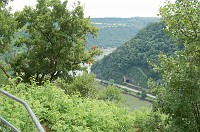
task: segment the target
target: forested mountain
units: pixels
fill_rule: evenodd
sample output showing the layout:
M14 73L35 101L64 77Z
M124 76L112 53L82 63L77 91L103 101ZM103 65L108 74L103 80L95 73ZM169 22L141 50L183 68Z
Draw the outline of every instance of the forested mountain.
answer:
M99 37L95 37L95 38L89 35L87 41L86 40L87 46L88 47L92 47L90 46L95 45L101 48L113 47L117 47L126 41L130 39L136 35L141 28L145 27L148 23L161 21L160 20L159 18L149 17L135 17L131 18L91 18L91 20L90 20L94 25L96 27L99 29L98 36Z
M124 77L130 82L136 85L138 85L146 87L146 82L150 77L156 79L158 79L158 75L153 71L151 66L150 66L149 62L154 63L158 63L158 55L162 52L168 55L172 55L175 51L181 48L181 46L175 45L168 36L166 36L163 29L164 29L164 25L161 23L151 23L146 27L141 29L137 35L133 38L130 40L126 42L121 46L117 48L114 52L105 57L101 60L95 63L92 67L92 71L96 74L98 78L106 80L115 79L113 80L117 83L121 83L124 81Z

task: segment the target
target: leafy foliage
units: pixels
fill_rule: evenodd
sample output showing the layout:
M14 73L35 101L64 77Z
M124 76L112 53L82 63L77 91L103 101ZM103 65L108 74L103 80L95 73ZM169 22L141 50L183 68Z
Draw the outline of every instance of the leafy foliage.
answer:
M72 82L62 82L63 78L69 81L69 71L73 71L82 69L80 64L92 61L94 56L101 52L95 47L85 51L87 34L96 35L97 29L90 22L90 18L84 18L83 8L79 2L71 9L67 9L67 1L53 0L37 0L36 8L26 7L20 12L16 12L14 17L11 13L9 9L5 8L9 0L4 0L0 2L0 36L0 53L5 53L11 43L16 26L20 32L16 34L17 38L12 41L22 52L13 55L14 59L9 62L15 72L23 77L8 81L5 77L7 73L2 65L6 63L0 63L1 72L0 70L1 89L6 91L28 102L31 107L43 126L48 131L123 131L165 131L163 124L164 118L159 111L153 112L149 110L137 111L130 113L127 109L121 108L114 103L121 102L120 91L113 86L109 86L101 92L93 75L84 74L80 77L76 77ZM150 55L163 51L171 54L171 49L177 49L177 47L161 47L163 40L167 44L172 42L167 38L161 38L165 35L162 30L163 24L152 24L145 29L142 29L134 38L115 51L110 58L115 58L114 53L120 53L116 58L109 62L114 70L117 74L110 74L112 77L122 77L126 75L130 76L126 70L131 69L136 73L141 75L138 80L146 81L150 73L144 74L151 68L146 61L152 61L156 58ZM128 19L119 19L113 18L111 24L109 18L105 19L99 30L110 33L113 44L108 46L115 46L127 39L120 35L130 36L123 33L123 31L127 31L132 35L139 29L145 25L150 21L156 21L159 19L151 18L132 18L124 25L119 20L125 21ZM26 111L23 107L4 96L0 96L0 115L19 128L23 131L36 131L33 124ZM196 125L199 121L198 115L199 101L193 100L198 98L196 94L194 97L188 96L193 106L193 116L189 115L186 122L191 120L195 116L194 124L190 130L197 130ZM195 64L192 68L189 63L185 70L187 77L193 79L190 72L199 78L199 69ZM195 54L189 54L194 62L198 62L198 58L199 54L196 54L197 49L192 43ZM175 125L183 117L172 120ZM60 82L50 83L58 78L62 78ZM139 23L137 28L132 25L133 21ZM117 79L108 77L112 82L117 81ZM180 77L184 80L182 74L182 70L180 70ZM193 85L189 80L186 86ZM116 39L119 34L123 39ZM7 60L10 60L11 56L6 56ZM111 71L106 71L104 73L109 74ZM198 83L193 87L199 87ZM20 81L29 82L24 84ZM154 50L149 50L152 46ZM123 59L126 63L121 63ZM174 65L179 61L174 61ZM113 31L117 34L111 34ZM133 78L137 80L134 74Z
M158 62L158 55L162 52L171 55L177 50L179 49L177 45L174 45L174 44L169 37L165 35L164 30L163 31L164 25L161 23L153 23L151 24L150 24L146 27L140 30L138 34L132 39L128 41L121 46L117 48L114 52L105 57L101 60L97 62L93 65L92 70L97 76L97 77L101 79L106 80L114 79L116 83L121 83L123 82L123 78L126 77L130 79L128 80L133 80L132 83L137 85L141 85L142 86L147 87L146 81L147 83L148 78L152 78L157 79L159 78L157 74L153 71L151 65L150 67L150 63L157 64Z
M174 4L173 4L168 1L168 3L164 6L160 8L160 15L162 15L162 21L168 26L166 29L167 32L175 39L181 41L179 42L184 42L185 46L186 46L189 44L200 41L199 34L199 29L200 13L199 15L200 10L199 6L199 1L197 0L193 0L189 1L185 0L179 1L181 0L176 0Z
M57 86L61 87L60 88L65 90L65 93L69 95L80 94L81 98L82 97L88 98L86 97L93 98L97 98L100 91L100 87L98 83L97 83L95 79L95 75L93 74L82 73L84 74L80 76L77 76L72 82L68 83L63 82L62 80L56 81Z
M5 75L1 70L0 72L0 78L1 82L0 80L0 86L7 83L8 81L7 77Z
M134 122L132 127L133 128L128 131L133 132L163 132L168 131L168 126L167 126L165 121L166 117L165 115L160 114L160 112L159 111L155 112L152 111L144 108L144 109L134 111L133 114Z
M4 53L10 48L10 44L13 37L15 31L16 25L15 19L14 19L12 14L10 13L10 9L6 8L7 4L8 4L9 0L3 0L3 1L1 0L0 3L0 56ZM6 75L7 78L9 78L9 76L3 64L3 61L1 59L2 57L0 57L0 67L1 72Z
M33 80L31 84L23 83L19 83L20 78L16 78L18 79L10 80L9 85L3 86L1 89L6 91L24 100L28 103L46 131L98 131L119 131L124 132L131 131L129 132L140 131L161 131L165 129L165 127L163 124L166 116L161 115L159 112L153 112L147 109L139 110L134 111L133 113L124 108L121 108L117 105L109 101L98 100L89 98L81 98L76 95L71 95L73 96L66 95L64 91L53 84L54 83L45 82L44 85L40 86ZM34 126L29 117L26 110L22 106L7 97L0 95L0 115L23 131L37 131ZM107 91L113 91L113 87L110 86Z
M76 77L73 81L69 83L65 83L65 81L61 80L60 79L55 82L56 86L64 90L67 95L78 95L81 97L85 98L89 98L101 100L108 101L121 105L123 101L121 94L122 91L118 88L113 85L104 86L99 84L96 80L96 76L93 74L82 73L84 74Z
M117 103L117 104L122 103L123 100L121 94L121 90L117 88L113 85L108 85L108 87L106 87L100 95L99 98L100 99L107 101L111 101Z
M127 131L131 127L132 121L132 117L129 112L125 109L123 109L110 102L105 102L101 100L95 100L87 98L80 98L77 96L69 96L64 93L64 91L56 87L49 83L45 83L42 87L33 82L32 85L21 83L17 84L19 85L11 84L1 88L7 91L12 94L28 102L31 107L36 115L39 119L43 126L51 131ZM9 121L14 124L18 127L23 131L34 131L33 126L25 113L27 112L17 104L13 102L9 99L3 96L0 96L0 115L7 119Z
M199 115L198 117L199 109L199 94L200 92L199 87L200 69L194 65L192 65L188 59L184 56L185 55L180 53L176 58L168 58L164 55L161 56L161 64L159 68L158 69L159 73L161 73L163 79L157 87L158 93L158 100L154 107L160 110L164 113L169 115L170 116L169 120L172 120L174 126L174 130L179 129L183 131L194 131L198 130L199 120Z
M177 53L175 57L168 57L164 55L160 55L161 64L155 68L158 70L162 77L162 82L154 86L158 93L158 100L156 104L155 103L155 108L170 116L168 120L172 122L171 131L200 131L200 88L200 44L199 46L200 41L199 37L200 33L200 19L199 15L200 7L200 2L197 0L185 1L187 0L178 0L173 4L169 2L161 8L160 12L167 27L166 31L173 36L172 37L180 42L183 42L185 47L183 51Z
M79 3L75 4L72 10L67 9L67 1L62 2L58 0L38 0L37 4L35 9L30 7L26 7L20 12L15 13L18 23L18 28L23 30L29 36L20 36L15 44L20 47L25 46L27 50L25 52L19 53L17 55L10 63L14 71L19 74L23 78L24 82L28 82L30 79L30 77L35 77L37 81L41 84L44 79L52 81L60 77L67 79L70 75L69 76L69 71L80 70L81 68L80 63L86 63L92 59L96 55L98 50L92 50L85 51L85 40L88 33L95 35L97 29L90 23L89 18L84 18L83 8Z
M10 10L6 8L7 3L8 5L9 0L3 0L3 1L1 0L0 3L0 25L1 23L0 30L0 54L5 52L5 50L7 50L9 46L11 40L15 31L16 23L14 20L14 19L11 13L10 14Z

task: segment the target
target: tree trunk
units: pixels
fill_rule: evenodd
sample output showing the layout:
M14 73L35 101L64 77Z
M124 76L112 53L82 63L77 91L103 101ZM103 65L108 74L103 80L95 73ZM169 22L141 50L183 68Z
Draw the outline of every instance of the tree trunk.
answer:
M56 72L55 70L51 75L50 80L51 83L53 79Z
M3 67L3 66L0 65L0 69L3 71L7 78L10 78L10 76Z
M40 77L38 81L40 86L41 84L42 86L42 81L44 80L45 74L43 73L41 77L41 79Z
M197 128L198 130L196 131L200 131L200 110L198 102L194 101L196 102L192 102L193 111L193 115L196 123L197 124Z

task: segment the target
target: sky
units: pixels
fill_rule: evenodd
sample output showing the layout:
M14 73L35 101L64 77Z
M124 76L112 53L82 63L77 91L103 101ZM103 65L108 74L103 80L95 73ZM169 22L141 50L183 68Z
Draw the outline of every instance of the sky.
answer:
M89 16L93 18L100 17L119 17L124 18L135 17L139 16L140 17L157 17L157 15L159 12L159 7L163 5L165 5L164 4L166 0L79 0L81 3L84 7L84 13L86 17ZM11 4L9 5L13 6L13 10L20 10L26 5L34 6L36 4L36 0L13 0L15 1ZM69 6L71 6L73 2L77 2L78 0L68 0ZM170 0L173 1L175 0Z

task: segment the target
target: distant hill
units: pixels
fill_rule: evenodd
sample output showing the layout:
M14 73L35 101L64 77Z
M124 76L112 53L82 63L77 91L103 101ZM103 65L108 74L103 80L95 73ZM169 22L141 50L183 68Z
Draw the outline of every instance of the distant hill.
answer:
M113 47L117 47L128 40L132 38L137 34L140 29L144 27L148 24L152 22L157 22L161 20L158 18L152 17L134 17L132 18L91 18L91 22L99 29L98 37L97 38L93 38L93 37L89 35L87 41L86 40L87 46L88 47L92 47L90 46L95 45L101 48Z
M145 87L147 87L146 81L147 83L148 78L158 79L158 75L153 71L151 66L150 66L148 61L152 62L153 63L158 63L158 56L160 52L162 52L168 55L173 55L175 51L181 49L181 46L178 47L178 45L174 44L168 36L166 36L163 30L164 29L164 25L160 23L154 23L150 24L146 27L141 29L134 38L126 42L115 50L115 51L110 54L106 56L101 60L96 62L92 67L92 72L96 74L98 79L108 80L112 79L117 83L123 83L124 79L125 76L127 82L128 81L133 84Z

